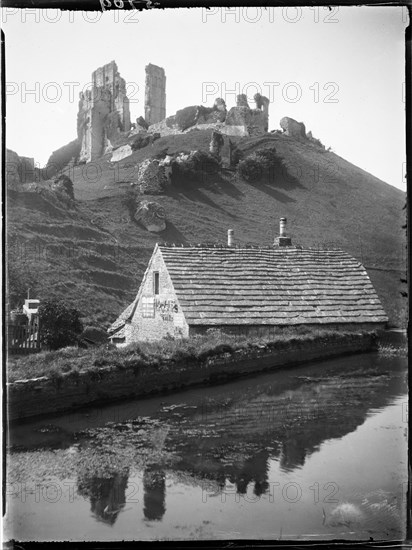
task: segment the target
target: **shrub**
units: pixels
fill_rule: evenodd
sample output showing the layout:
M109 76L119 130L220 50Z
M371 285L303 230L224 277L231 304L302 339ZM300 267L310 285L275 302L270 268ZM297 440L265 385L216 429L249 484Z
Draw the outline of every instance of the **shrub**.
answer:
M40 304L39 311L40 326L41 328L40 332L42 343L52 350L56 350L68 346L76 344L78 340L78 335L82 332L83 328L80 318L80 314L78 310L70 307L61 300L47 300Z
M54 180L54 184L59 188L63 190L73 201L74 199L74 189L72 180L66 175L62 174Z
M256 158L253 158L251 154L246 159L239 161L237 166L238 174L244 179L251 182L258 181L262 178L262 170Z
M177 157L172 162L172 183L178 183L184 180L190 179L190 180L202 178L206 174L212 174L218 172L220 166L217 158L212 154L202 151L196 151L189 153L180 153L188 155L188 159L181 160Z
M283 161L277 155L274 147L260 150L247 156L247 157L239 161L237 166L238 174L247 181L253 182L260 181L264 175L271 180L274 180L277 173L281 173L283 169Z
M131 150L136 151L147 146L148 145L152 142L152 139L150 135L146 135L142 136L138 135L133 141L131 144Z
M129 188L125 193L122 199L122 206L127 209L129 216L130 220L133 220L136 211L137 197L137 192L134 188Z
M11 308L15 308L21 306L27 297L27 291L30 287L31 295L35 296L39 287L38 274L32 272L30 264L15 257L10 253L7 265L7 289L8 297Z

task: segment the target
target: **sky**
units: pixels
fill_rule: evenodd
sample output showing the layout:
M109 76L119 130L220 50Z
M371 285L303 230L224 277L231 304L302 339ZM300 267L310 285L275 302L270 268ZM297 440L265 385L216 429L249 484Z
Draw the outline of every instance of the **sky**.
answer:
M269 130L280 129L279 122L285 115L304 123L307 130L342 157L392 185L405 190L405 105L404 98L405 62L404 31L410 20L405 7L333 7L331 12L326 6L309 8L211 8L135 11L87 12L2 8L2 27L5 33L6 73L6 146L23 156L34 157L39 166L44 166L52 152L75 138L79 91L90 86L91 72L114 59L121 75L126 80L132 120L144 114L144 91L145 67L149 62L164 67L166 74L166 116L188 105L212 106L216 97L222 97L229 108L236 104L236 94L246 93L252 106L256 90L269 98Z

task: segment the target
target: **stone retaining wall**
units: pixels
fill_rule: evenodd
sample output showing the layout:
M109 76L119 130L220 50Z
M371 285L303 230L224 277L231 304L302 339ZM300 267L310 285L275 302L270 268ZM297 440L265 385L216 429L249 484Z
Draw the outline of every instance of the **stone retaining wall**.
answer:
M185 362L149 367L134 368L130 367L123 369L112 367L103 367L97 372L88 371L64 374L59 378L51 378L43 377L35 379L18 381L7 384L8 409L9 421L40 415L71 410L87 405L102 403L106 404L119 399L179 390L187 386L214 383L261 371L282 367L298 365L309 361L318 360L373 350L374 342L374 335L346 335L314 341L296 342L283 345L271 350L265 346L246 352L240 351L211 358L199 364ZM322 363L318 369L322 371Z

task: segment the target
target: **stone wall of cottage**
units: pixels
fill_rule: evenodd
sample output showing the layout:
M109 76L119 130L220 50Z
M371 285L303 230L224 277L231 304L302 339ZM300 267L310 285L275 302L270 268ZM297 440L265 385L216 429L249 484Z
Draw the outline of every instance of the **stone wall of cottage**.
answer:
M128 344L134 341L152 341L157 340L169 335L175 338L188 337L188 326L181 308L174 291L172 282L160 252L161 251L157 251L152 260L146 279L143 284L141 295L131 322L126 325L125 333L126 337L125 343ZM159 272L159 293L155 296L154 289L154 273Z

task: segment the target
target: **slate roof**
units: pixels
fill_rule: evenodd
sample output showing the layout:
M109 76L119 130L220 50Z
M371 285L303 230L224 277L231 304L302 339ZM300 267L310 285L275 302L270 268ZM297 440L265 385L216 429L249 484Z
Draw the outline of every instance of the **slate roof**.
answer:
M282 248L243 248L171 247L159 246L160 250L172 280L177 297L189 325L224 325L307 324L384 322L388 320L365 269L357 260L340 250L303 250L292 247Z
M276 325L387 322L388 318L362 264L341 250L302 249L293 247L277 248L181 247L158 246L172 280L177 297L189 325L217 326L222 325ZM110 333L119 330L132 317L140 293L110 328Z

